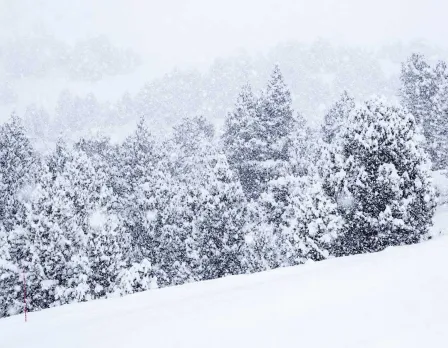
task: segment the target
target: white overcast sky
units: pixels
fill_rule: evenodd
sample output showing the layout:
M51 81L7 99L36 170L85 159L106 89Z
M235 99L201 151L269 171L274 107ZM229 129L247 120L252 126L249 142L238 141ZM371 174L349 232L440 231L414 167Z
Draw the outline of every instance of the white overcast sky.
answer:
M16 34L25 35L46 32L70 42L82 38L105 34L115 43L132 48L141 54L146 61L152 63L155 69L167 70L177 65L199 65L209 62L219 56L227 56L241 47L248 51L262 50L278 43L290 40L311 41L319 37L331 39L338 42L372 45L399 40L425 39L446 47L448 32L446 17L448 10L448 0L220 0L47 0L0 0L0 37L7 37Z

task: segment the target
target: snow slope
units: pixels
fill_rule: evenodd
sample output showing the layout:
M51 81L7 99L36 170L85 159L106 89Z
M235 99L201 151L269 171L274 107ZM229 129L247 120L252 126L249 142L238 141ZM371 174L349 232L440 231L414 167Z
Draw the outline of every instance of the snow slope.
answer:
M444 268L448 263L448 237L442 237L419 245L389 249L381 253L350 257L246 276L240 276L164 289L118 298L65 306L30 314L28 323L23 323L23 315L0 320L0 346L10 348L67 348L188 347L330 347L335 348L444 347L448 345L448 274Z

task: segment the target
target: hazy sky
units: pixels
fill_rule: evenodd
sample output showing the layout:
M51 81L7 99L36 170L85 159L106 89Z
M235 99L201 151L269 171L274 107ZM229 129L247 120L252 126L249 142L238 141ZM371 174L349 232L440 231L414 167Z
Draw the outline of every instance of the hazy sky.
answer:
M444 0L227 0L223 1L203 0L0 0L0 28L2 37L15 34L26 35L48 33L72 42L77 39L106 34L117 44L131 47L142 55L146 61L152 63L155 69L167 70L176 65L199 65L209 62L216 57L230 54L241 47L249 51L264 49L284 40L312 41L321 36L335 41L369 45L397 40L426 39L445 47L448 34L445 16L448 10L448 1Z

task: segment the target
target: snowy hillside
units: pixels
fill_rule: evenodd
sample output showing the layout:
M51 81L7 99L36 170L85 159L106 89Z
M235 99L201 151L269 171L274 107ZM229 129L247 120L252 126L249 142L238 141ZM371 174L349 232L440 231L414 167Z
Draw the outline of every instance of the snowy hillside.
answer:
M171 0L162 2L153 0L0 0L0 348L256 347L333 348L448 347L448 276L445 269L448 259L448 26L440 26L448 9L440 0L341 0L251 0L245 1Z
M448 304L446 300L448 289L448 275L443 267L448 263L448 238L443 238L413 246L389 249L381 253L343 258L246 276L238 276L217 280L146 292L126 297L60 307L31 314L28 323L23 323L23 316L16 316L0 320L1 346L11 348L71 348L176 347L331 347L336 348L445 347L448 340Z

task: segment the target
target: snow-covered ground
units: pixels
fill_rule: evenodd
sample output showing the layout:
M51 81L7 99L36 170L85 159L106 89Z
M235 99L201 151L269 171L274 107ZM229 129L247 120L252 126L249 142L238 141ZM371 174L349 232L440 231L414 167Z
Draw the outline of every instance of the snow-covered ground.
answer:
M0 320L0 347L11 348L62 348L193 347L197 348L206 347L330 347L335 348L448 347L448 273L445 268L448 263L448 237L440 238L414 246L393 248L377 254L355 256L246 276L239 276L147 292L124 297L65 306L30 314L27 324L20 315Z

